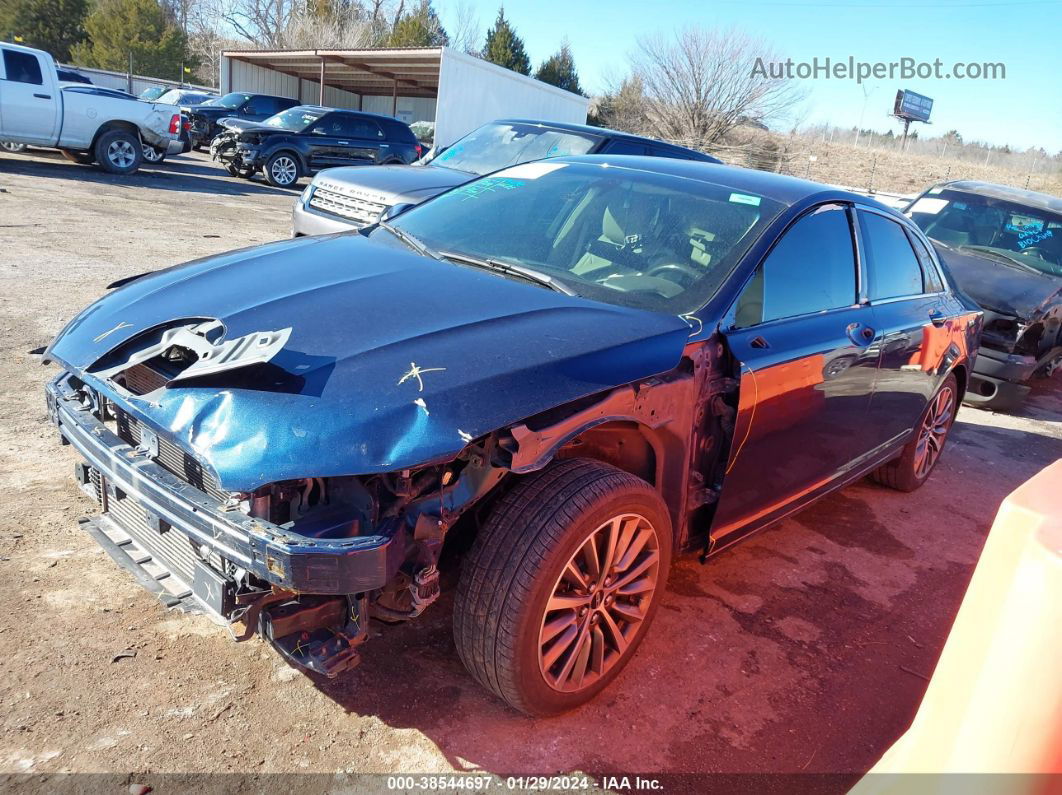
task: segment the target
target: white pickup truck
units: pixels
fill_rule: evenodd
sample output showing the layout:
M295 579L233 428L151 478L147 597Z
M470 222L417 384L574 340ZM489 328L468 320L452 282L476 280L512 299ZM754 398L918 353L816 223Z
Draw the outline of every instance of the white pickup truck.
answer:
M0 41L0 140L59 149L68 158L80 163L94 163L109 173L126 174L136 172L143 159L143 146L151 146L160 152L177 153L183 148L179 138L181 120L179 109L174 106L143 102L131 96L127 98L110 91L94 91L90 85L60 82L54 58L46 52Z

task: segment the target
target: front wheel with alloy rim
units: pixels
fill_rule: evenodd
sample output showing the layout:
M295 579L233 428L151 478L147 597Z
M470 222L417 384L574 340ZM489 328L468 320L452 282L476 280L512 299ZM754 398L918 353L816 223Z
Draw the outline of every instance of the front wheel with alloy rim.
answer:
M281 152L270 157L265 166L264 175L269 184L281 188L288 188L294 186L299 180L301 171L298 159L293 155L287 152Z
M458 652L473 677L518 710L534 716L555 715L574 708L594 697L621 672L642 640L662 598L672 553L672 532L668 511L656 490L644 480L609 465L586 459L563 460L522 479L495 504L464 563L454 607L454 634Z
M897 458L877 469L870 477L877 482L901 491L910 492L920 487L927 479L939 460L958 409L959 401L957 379L951 372L946 377L936 393L929 401L909 441Z
M125 130L111 130L99 136L94 147L95 160L102 169L110 173L119 174L130 174L137 171L143 160L143 149L142 144L138 137Z

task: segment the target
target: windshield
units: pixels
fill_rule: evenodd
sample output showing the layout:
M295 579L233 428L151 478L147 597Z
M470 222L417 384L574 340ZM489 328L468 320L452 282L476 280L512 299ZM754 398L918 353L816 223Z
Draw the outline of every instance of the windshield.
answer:
M592 135L569 131L552 129L543 125L514 123L491 123L477 129L431 159L429 163L478 175L484 175L508 166L546 158L586 154L602 139Z
M308 109L303 107L296 107L277 114L265 120L262 124L272 127L297 132L302 132L324 115L325 111Z
M205 104L219 106L228 109L237 109L252 96L250 94L240 93L231 93L222 97L210 100Z
M609 164L539 162L520 165L458 187L395 218L391 224L443 256L450 254L455 262L474 260L514 265L535 270L585 298L678 315L698 309L716 292L755 237L782 209L781 203L705 181L655 173Z
M210 95L193 93L188 92L177 89L170 89L158 97L156 101L162 104L182 105L195 104L200 104L211 98Z
M1008 201L955 190L941 190L919 198L906 212L930 238L951 247L1000 261L1003 268L1007 262L1046 274L1062 275L1062 215Z
M167 91L166 87L154 86L143 90L138 96L139 99L147 101L153 101L159 97L159 96Z

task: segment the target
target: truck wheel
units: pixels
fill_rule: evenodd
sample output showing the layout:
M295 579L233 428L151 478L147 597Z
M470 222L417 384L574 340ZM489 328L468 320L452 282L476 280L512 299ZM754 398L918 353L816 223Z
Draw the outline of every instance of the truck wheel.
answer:
M102 170L115 174L131 174L137 171L143 160L142 145L139 138L124 130L111 130L99 136L94 147L96 161Z
M301 175L301 170L298 159L289 152L279 152L268 159L264 171L265 180L272 186L280 188L290 188L297 183Z
M92 153L65 149L61 149L60 152L64 158L72 162L84 165L91 165L94 161L94 157Z
M925 482L939 460L958 409L958 389L955 374L949 374L934 397L929 401L911 438L898 458L880 467L870 475L874 481L891 488L906 492L914 491Z
M158 164L163 162L166 157L166 152L161 152L149 144L145 143L142 146L143 161L152 164Z
M646 481L609 465L587 459L568 459L521 479L494 507L465 560L454 607L454 636L459 655L473 677L516 709L536 717L563 713L593 698L619 674L640 644L663 596L672 548L670 517L661 498Z

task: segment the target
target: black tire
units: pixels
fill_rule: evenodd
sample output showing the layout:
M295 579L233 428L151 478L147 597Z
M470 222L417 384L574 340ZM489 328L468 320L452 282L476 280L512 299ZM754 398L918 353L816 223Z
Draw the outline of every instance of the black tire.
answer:
M64 158L72 162L83 165L91 165L94 161L94 157L92 153L65 149L61 149L60 152Z
M125 175L135 173L143 162L142 144L138 137L125 130L111 130L99 135L94 148L95 160L101 169L109 173Z
M274 154L267 161L263 171L266 181L271 185L278 188L291 188L297 185L302 175L302 168L298 157L289 151L282 151Z
M671 558L672 532L668 511L658 493L646 481L609 465L586 459L563 460L522 479L495 504L464 562L454 606L454 636L459 655L474 678L513 707L534 717L566 712L593 698L621 672L643 639L662 598ZM551 599L583 599L561 574L590 548L601 572L598 592L590 587L585 607L546 609ZM587 547L592 539L605 538L611 525L630 554L613 557L614 568L600 566L605 546ZM546 680L549 675L564 680L566 667L580 667L590 679L563 683L575 688L565 691ZM623 651L609 650L605 630L614 639L611 628L621 629ZM567 651L548 664L553 639ZM619 611L636 610L641 619L628 622ZM640 586L651 578L653 585L647 596ZM564 628L545 634L559 622ZM571 587L570 596L558 590ZM649 565L641 575L636 569Z
M914 430L912 437L898 457L875 470L871 475L872 480L880 484L900 491L911 492L922 486L939 461L959 407L957 379L954 374L949 374L925 408ZM921 456L924 443L931 452L936 450L927 466L923 467ZM943 403L950 394L950 406L942 420L938 414L945 410ZM943 433L931 432L929 427L941 429Z

